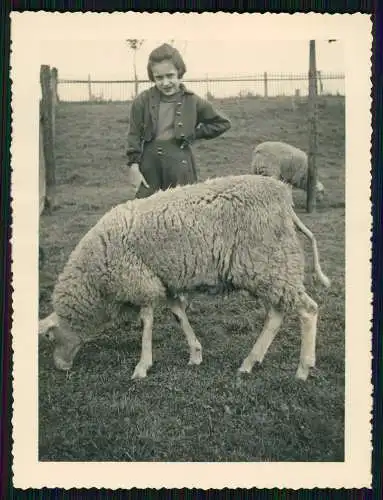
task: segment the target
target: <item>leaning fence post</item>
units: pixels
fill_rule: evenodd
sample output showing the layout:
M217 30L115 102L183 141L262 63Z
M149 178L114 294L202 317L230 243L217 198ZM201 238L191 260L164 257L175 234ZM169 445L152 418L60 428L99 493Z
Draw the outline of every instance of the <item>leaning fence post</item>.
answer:
M309 116L309 140L308 163L307 186L307 199L306 208L309 213L314 212L316 205L316 193L317 171L316 165L317 141L317 118L316 114L317 80L316 65L315 44L315 40L310 40L309 67L309 94L308 98Z
M56 182L55 173L54 129L54 112L55 112L52 95L51 74L50 68L46 65L42 65L40 71L40 81L42 93L41 108L41 118L43 149L45 172L45 181L46 185L45 192L45 207L50 214L55 204L55 186Z

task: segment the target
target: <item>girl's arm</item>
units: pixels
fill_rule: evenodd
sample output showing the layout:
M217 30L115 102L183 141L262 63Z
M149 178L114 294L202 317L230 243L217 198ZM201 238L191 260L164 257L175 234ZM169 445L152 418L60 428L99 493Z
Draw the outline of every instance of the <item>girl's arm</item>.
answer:
M138 99L134 99L132 103L130 111L130 119L127 143L127 152L126 152L128 159L127 164L130 165L137 163L139 165L142 153L142 136L143 114L143 107L141 103Z
M217 137L230 129L231 125L229 119L220 112L217 111L209 101L199 98L197 104L197 126L195 132L195 139L211 139Z

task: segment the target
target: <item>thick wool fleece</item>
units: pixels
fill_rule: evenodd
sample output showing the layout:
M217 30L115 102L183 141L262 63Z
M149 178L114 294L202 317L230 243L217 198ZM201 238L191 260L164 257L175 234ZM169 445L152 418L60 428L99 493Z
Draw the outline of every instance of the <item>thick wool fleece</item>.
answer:
M257 296L267 305L272 304L284 310L290 309L303 289L304 257L291 216L292 204L291 192L285 184L268 177L246 175L219 178L196 184L161 191L148 198L133 200L112 209L85 236L71 255L54 291L54 311L80 333L84 325L100 320L108 301L124 302L142 306L167 296L203 285L214 286L222 282L239 289L244 289Z
M307 173L308 163L307 154L303 151L289 144L278 142L265 142L254 148L251 167L254 174L270 176L288 183L295 187L305 190L307 185Z

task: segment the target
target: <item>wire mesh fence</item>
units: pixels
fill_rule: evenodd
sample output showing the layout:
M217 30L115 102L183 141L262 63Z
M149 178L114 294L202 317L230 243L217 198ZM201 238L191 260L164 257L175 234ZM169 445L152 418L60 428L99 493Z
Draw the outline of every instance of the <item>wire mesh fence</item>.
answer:
M195 79L184 79L185 84L189 89L206 98L253 97L300 96L308 96L309 79L307 73L263 73L261 74L236 76L210 77ZM85 80L59 79L57 90L60 101L65 102L95 102L128 101L132 100L136 94L148 88L154 84L147 80L92 80L90 76ZM345 95L345 76L341 73L323 73L318 70L317 75L318 94L323 95Z

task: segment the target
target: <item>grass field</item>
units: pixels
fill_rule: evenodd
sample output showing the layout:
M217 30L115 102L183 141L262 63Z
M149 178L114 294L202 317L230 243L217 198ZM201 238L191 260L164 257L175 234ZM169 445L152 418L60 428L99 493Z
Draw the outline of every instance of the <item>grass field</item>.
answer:
M344 98L328 97L320 101L318 120L318 170L327 189L327 195L314 214L305 213L305 194L295 190L296 211L317 237L323 271L332 279L332 287L327 291L319 284L314 287L307 276L307 290L320 306L317 342L317 366L305 384L294 379L299 357L300 335L298 318L288 316L263 363L248 376L237 376L237 370L263 326L263 309L249 297L240 293L226 297L196 294L189 318L203 346L204 360L200 367L187 366L188 349L182 333L168 311L160 309L156 311L153 338L154 364L146 380L136 381L129 380L140 355L141 332L134 315L118 318L106 325L103 335L80 351L69 375L53 369L52 346L41 342L39 349L39 459L51 461L344 461L344 320L345 302L344 235L345 212L344 199ZM50 296L56 279L71 251L83 235L110 207L132 196L126 184L125 157L128 104L63 104L57 110L57 207L53 214L41 216L40 242L47 254L45 267L40 273L40 318L51 312ZM195 149L201 179L211 176L248 173L252 146L264 140L282 140L308 150L307 106L301 105L293 112L289 98L263 99L218 100L217 105L231 118L233 128L221 138L196 144ZM312 269L311 250L304 239L308 272Z

